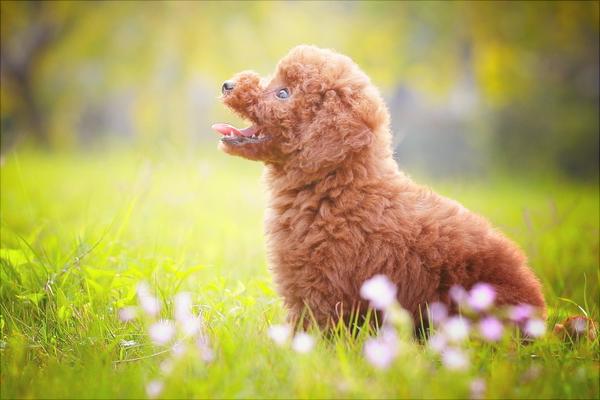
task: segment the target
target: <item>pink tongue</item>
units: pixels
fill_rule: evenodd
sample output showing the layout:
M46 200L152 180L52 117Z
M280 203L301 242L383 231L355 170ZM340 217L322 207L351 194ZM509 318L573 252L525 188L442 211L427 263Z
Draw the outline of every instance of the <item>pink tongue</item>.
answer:
M249 137L254 135L257 130L255 126L248 127L240 130L228 124L224 123L216 123L218 124L213 124L211 128L223 135L229 135L244 136Z
M223 135L228 135L232 134L237 135L241 135L240 131L236 128L228 124L222 123L216 123L218 124L213 124L211 128L215 130Z

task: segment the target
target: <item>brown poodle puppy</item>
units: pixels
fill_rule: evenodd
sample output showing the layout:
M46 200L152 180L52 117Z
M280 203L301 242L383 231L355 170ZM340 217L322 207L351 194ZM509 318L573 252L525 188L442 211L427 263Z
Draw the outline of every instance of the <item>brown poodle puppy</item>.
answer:
M545 305L540 284L528 266L521 250L486 221L455 202L416 184L400 171L392 157L388 111L377 89L351 59L334 51L303 45L292 49L278 64L274 77L268 83L253 72L242 72L222 85L223 102L244 119L251 121L251 127L238 129L226 124L216 124L212 127L223 135L219 146L225 153L263 162L270 198L265 220L269 261L279 291L289 312L290 323L298 324L308 308L321 328L347 317L350 309L363 315L369 307L359 294L362 283L376 274L384 274L398 286L397 300L418 321L427 303L438 301L451 306L448 291L455 284L468 289L478 282L487 282L496 289L498 304L527 303L538 307L545 316Z

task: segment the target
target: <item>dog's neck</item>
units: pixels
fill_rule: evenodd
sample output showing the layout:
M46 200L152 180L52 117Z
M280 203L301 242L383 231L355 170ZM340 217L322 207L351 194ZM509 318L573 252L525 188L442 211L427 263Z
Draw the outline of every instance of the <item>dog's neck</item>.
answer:
M272 196L278 196L283 194L287 197L305 191L313 192L318 195L328 196L331 191L337 191L346 188L360 189L361 185L356 183L371 184L376 181L385 181L404 177L393 158L388 154L382 157L374 152L349 155L343 162L331 169L318 173L308 174L300 168L284 168L280 165L272 164L266 164L266 172L265 177Z

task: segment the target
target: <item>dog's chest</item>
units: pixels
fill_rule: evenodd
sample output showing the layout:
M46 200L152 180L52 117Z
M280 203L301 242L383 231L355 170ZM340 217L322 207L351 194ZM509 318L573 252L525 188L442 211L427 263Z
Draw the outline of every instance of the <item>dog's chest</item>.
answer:
M315 271L321 274L335 274L339 277L344 277L344 271L351 270L358 260L357 256L366 239L366 232L362 229L364 225L352 209L341 207L339 202L329 196L316 196L309 192L300 192L295 196L273 198L265 215L265 227L271 267L276 272L288 271L294 273L301 271L308 273Z

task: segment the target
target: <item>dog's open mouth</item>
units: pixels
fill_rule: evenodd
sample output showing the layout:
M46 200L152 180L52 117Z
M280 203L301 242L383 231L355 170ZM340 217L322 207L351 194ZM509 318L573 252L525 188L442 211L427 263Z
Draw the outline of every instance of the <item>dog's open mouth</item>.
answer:
M213 129L224 136L219 140L224 143L234 145L243 145L264 142L270 138L261 131L263 130L255 125L242 129L235 128L231 125L224 123L219 123L212 125L212 129Z

